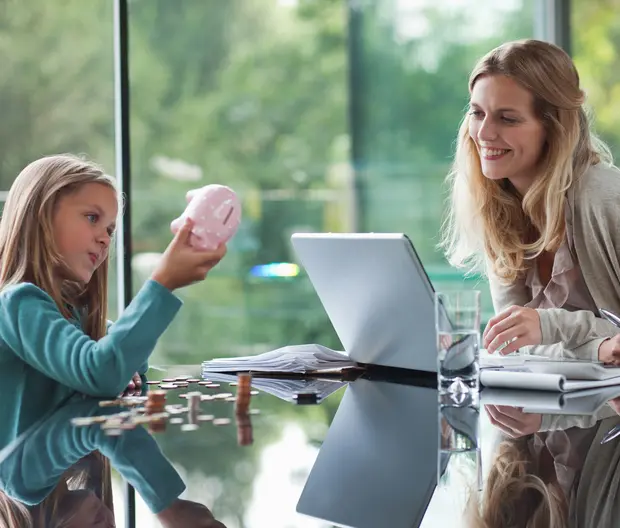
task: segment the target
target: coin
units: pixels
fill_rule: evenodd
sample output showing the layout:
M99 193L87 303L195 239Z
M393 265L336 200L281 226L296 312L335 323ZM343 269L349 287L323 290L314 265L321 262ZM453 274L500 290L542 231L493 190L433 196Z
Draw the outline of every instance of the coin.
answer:
M219 388L220 386L220 384L216 383L210 383L206 385L204 385L208 388Z
M106 436L119 436L122 434L122 430L117 428L118 429L107 429L104 431Z
M226 399L233 396L233 394L231 393L219 393L213 396L216 399Z
M210 415L202 414L204 415L200 415L197 417L198 421L211 421L214 419L214 415Z
M228 418L217 418L213 420L213 425L219 426L231 424L231 420Z
M162 380L149 380L145 382L147 383L145 384L150 385L157 385L162 382L160 381Z
M103 400L99 402L99 406L102 407L110 407L119 406L121 402L120 398L115 400Z
M182 414L182 413L187 411L187 407L183 406L179 404L180 405L167 405L165 408L166 412L167 412L171 414Z
M225 398L225 401L230 402L234 402L236 401L236 397L232 396Z
M184 420L183 418L176 417L172 417L174 418L170 418L169 422L176 425L181 424L185 421Z
M160 386L161 389L166 389L166 390L170 389L174 389L179 388L178 386L173 383L162 383Z
M259 393L259 391L257 390L254 390L250 391L250 394L253 395L258 395Z
M176 379L174 378L165 378L161 380L162 382L169 383L176 381Z
M186 381L190 379L192 377L190 376L183 375L181 376L177 376L175 379L175 381Z
M95 417L77 417L70 420L73 426L79 427L88 426L95 423L94 418Z
M200 428L198 424L191 424L187 423L182 425L181 428L182 431L194 431Z
M207 380L203 380L205 381L200 381L198 382L200 386L201 385L205 386L207 385L211 385L211 382Z

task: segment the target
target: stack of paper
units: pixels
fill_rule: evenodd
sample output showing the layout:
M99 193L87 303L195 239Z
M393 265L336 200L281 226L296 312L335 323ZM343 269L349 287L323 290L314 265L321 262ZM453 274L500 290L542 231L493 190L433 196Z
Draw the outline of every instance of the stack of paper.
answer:
M317 397L317 402L321 401L347 384L347 382L337 379L329 379L317 377L292 378L253 377L251 383L252 387L275 396L283 400L293 402L297 394L304 393L314 393ZM229 382L236 382L237 376L233 374L210 372L207 377L212 381Z
M205 373L212 372L273 372L308 373L327 370L339 369L357 366L356 362L350 360L345 353L332 350L326 347L316 344L307 344L284 347L255 356L246 356L230 358L220 358L204 362L202 366Z

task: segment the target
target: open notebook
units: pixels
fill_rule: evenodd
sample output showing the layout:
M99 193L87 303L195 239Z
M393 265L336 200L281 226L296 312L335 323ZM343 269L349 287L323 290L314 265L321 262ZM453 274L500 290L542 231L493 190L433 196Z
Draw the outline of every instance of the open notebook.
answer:
M616 385L620 385L620 367L605 365L599 362L580 360L567 360L548 358L540 356L524 356L508 357L481 355L480 383L486 387L562 392L567 392Z
M206 377L209 377L207 373L212 372L246 372L295 373L304 374L329 370L338 370L344 368L358 366L356 362L351 360L345 353L336 351L317 344L305 344L284 347L258 355L215 359L203 362L202 367Z

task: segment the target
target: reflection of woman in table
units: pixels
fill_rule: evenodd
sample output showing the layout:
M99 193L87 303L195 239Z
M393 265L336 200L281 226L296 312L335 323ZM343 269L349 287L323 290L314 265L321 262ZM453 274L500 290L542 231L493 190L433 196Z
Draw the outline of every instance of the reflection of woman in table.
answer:
M615 526L615 524L583 524L577 521L590 515L592 508L585 503L583 495L592 492L598 497L597 503L604 502L600 487L596 490L592 486L593 473L591 466L600 456L600 438L619 420L612 407L606 406L593 416L546 415L525 413L520 408L490 405L485 407L491 421L502 432L502 439L495 452L482 497L472 494L468 510L469 526L473 528L508 526L558 528L569 526Z

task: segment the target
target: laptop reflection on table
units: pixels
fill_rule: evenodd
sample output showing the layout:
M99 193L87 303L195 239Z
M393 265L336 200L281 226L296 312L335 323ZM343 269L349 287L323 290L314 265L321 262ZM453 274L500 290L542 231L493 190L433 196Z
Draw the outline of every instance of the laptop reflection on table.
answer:
M297 512L342 526L361 528L375 528L379 526L394 528L408 528L419 526L435 488L437 479L438 419L437 389L431 388L360 379L349 385L308 478L297 505ZM448 461L442 460L442 468Z

